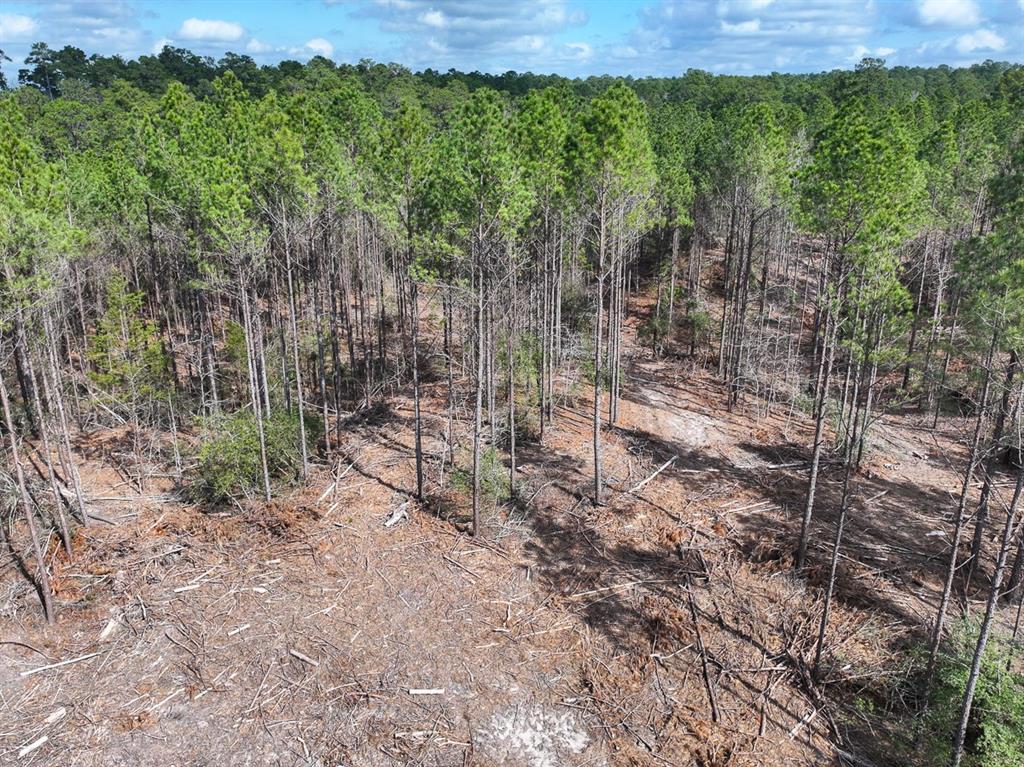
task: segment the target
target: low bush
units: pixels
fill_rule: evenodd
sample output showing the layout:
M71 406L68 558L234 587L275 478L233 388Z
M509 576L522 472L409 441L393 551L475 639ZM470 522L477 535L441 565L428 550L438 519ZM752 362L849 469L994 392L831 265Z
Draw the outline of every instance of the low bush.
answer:
M1008 638L993 633L988 643L983 659L965 741L964 767L1019 767L1024 764L1024 674L1018 665L1014 667L1014 648ZM928 764L945 765L949 763L952 747L952 736L959 722L960 710L978 635L977 622L964 622L955 627L938 660L927 719L921 724L924 728L923 741L928 747Z
M249 496L258 494L262 487L262 473L259 436L256 420L251 411L239 411L232 414L208 419L204 425L205 438L197 454L198 464L195 477L190 486L190 492L197 501L214 504L239 494ZM299 475L301 467L301 455L299 417L297 413L277 410L264 422L268 472L273 480L292 480ZM320 425L318 420L307 417L305 421L307 448L311 448L318 437Z
M482 449L480 460L480 479L481 499L483 504L492 508L508 496L508 469L503 463L497 449L492 447ZM458 468L454 470L451 476L452 487L463 492L472 493L473 485L472 465L466 469Z

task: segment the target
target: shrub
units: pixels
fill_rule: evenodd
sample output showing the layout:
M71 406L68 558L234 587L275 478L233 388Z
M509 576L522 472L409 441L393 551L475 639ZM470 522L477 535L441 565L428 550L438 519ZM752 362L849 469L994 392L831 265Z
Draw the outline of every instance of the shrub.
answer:
M1024 673L1012 666L1013 647L1008 639L993 633L984 654L967 733L964 767L1018 767L1024 763ZM939 658L929 706L929 715L924 723L924 741L929 747L929 764L948 764L950 756L952 735L959 720L960 710L978 634L977 622L965 622L955 627Z
M207 419L205 426L206 437L197 454L198 465L195 479L190 487L190 492L196 500L208 503L216 503L238 494L250 495L258 493L262 486L262 473L259 438L256 420L251 411L239 411L234 414ZM280 410L272 414L264 423L268 471L273 479L294 480L301 468L299 415ZM308 445L316 441L319 428L319 420L306 417L305 424Z
M162 404L170 388L169 358L166 354L155 323L143 317L144 293L130 291L125 277L119 272L113 272L106 285L106 308L89 340L87 355L92 366L89 376L103 391L108 405L121 411L133 418Z
M518 339L513 351L512 365L515 389L516 429L516 439L520 444L536 440L540 432L539 410L540 402L539 375L541 364L541 347L539 339L532 333L524 333ZM497 367L505 376L505 397L507 397L508 372L508 349L503 343L498 350ZM508 423L503 430L503 444L508 445Z
M711 317L708 311L696 301L691 299L687 303L687 311L678 319L679 329L689 343L691 354L695 352L696 348L709 342L711 335Z
M487 505L493 508L497 503L508 495L508 470L503 464L497 449L493 446L481 450L480 465L480 477L481 499ZM458 468L452 472L451 481L453 487L463 492L472 493L473 483L472 467L465 469Z
M667 305L663 305L650 312L638 328L638 337L641 345L650 348L655 357L660 355L670 328Z

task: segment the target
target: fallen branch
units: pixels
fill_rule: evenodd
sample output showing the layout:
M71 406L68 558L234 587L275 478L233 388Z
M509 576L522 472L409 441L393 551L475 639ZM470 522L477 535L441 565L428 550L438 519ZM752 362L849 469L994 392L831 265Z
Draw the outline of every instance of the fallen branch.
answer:
M48 741L48 736L44 735L32 743L21 748L18 753L18 758L23 758L43 745Z
M94 652L88 654L47 665L21 672L21 677L26 677L36 673L65 666L83 661L97 656L101 654L100 652Z
M319 662L300 652L294 649L290 649L289 654L301 661L313 667L319 667Z
M389 517L384 523L384 528L389 528L393 526L403 519L408 520L409 516L407 510L406 510L410 501L405 501L393 511Z
M677 460L678 456L673 456L645 479L627 491L628 495L637 492L655 478L673 463Z
M702 675L708 697L713 722L719 722L720 718L714 686L711 681L709 670L708 655L705 647L690 583L687 581L687 593L689 609L693 623L697 647L700 655Z

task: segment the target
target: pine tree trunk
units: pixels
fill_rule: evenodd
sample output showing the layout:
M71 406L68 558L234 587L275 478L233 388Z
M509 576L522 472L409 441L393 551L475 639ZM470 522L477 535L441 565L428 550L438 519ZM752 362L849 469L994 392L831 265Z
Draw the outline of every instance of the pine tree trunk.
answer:
M1015 351L1011 351L1005 378L1003 391L993 430L992 442L983 468L983 484L978 507L975 517L975 526L970 557L967 567L965 594L969 589L971 581L977 571L987 523L990 499L996 464L998 460L1015 377L1019 361Z
M954 514L950 549L941 596L930 638L928 662L925 678L923 699L926 707L934 675L940 645L945 625L946 614L950 603L956 572L958 568L959 550L964 528L964 516L972 482L979 458L979 451L984 424L991 379L991 365L998 339L998 332L994 332L985 367L985 375L979 400L975 426L970 449L968 462L961 485L957 508Z
M953 740L952 767L959 767L962 760L965 741L975 694L980 673L982 660L990 634L994 615L999 599L1001 586L1010 543L1017 530L1017 511L1021 494L1024 489L1024 465L1018 471L1016 485L1003 530L996 561L995 570L971 665L961 706L959 721Z
M604 199L602 198L599 214L597 279L596 286L596 299L594 329L594 364L593 434L594 478L594 504L598 506L602 505L601 447L601 393L603 384L601 378L602 330L606 228L606 215Z
M477 274L476 327L477 344L476 363L476 392L473 439L473 468L472 533L475 537L480 532L481 477L480 479L482 414L484 391L484 360L485 354L484 319L483 268L479 262L482 257L478 252Z
M412 347L412 373L413 377L415 449L416 479L416 498L421 501L423 497L423 462L422 439L421 400L419 365L419 327L418 304L418 288L416 279L410 279L410 308L411 316L410 320Z
M848 461L845 466L839 518L837 522L830 561L830 569L822 615L820 621L812 671L813 677L818 678L820 670L820 664L823 652L825 636L831 609L835 586L838 561L842 539L848 512L849 500L849 488L851 472L851 465Z
M14 423L12 418L6 385L0 374L0 404L8 437L11 458L15 468L15 476L19 500L25 519L37 565L36 586L40 596L47 622L51 624L55 622L55 615L50 584L44 556L35 525L34 512L27 488Z
M798 551L795 566L799 570L804 568L810 534L810 525L813 514L816 490L821 457L824 445L824 427L827 414L828 395L831 379L831 372L834 349L835 322L831 321L831 312L825 315L826 331L826 348L823 352L819 366L818 377L818 393L815 414L815 430L808 484L807 498L802 519ZM829 326L833 326L830 331Z
M304 398L302 374L300 360L299 339L294 286L292 268L291 249L287 226L287 215L282 206L283 245L286 259L286 276L288 295L288 309L291 334L291 346L293 367L295 376L301 462L301 478L304 482L308 473L308 454L304 413Z
M249 372L249 383L251 403L258 434L263 485L264 500L270 503L271 493L264 425L263 403L260 396L258 355L255 348L252 311L250 307L250 299L247 285L243 281L242 288L242 301L243 317Z

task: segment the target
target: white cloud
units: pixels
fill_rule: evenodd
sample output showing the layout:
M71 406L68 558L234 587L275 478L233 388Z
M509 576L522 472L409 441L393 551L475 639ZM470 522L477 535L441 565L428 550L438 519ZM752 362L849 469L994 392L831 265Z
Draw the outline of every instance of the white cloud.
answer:
M721 31L726 34L741 35L756 34L760 29L760 19L755 18L751 20L735 23L731 23L721 20Z
M857 45L847 60L852 63L856 63L869 56L883 58L896 53L896 49L889 47L884 47L872 48L862 45Z
M274 49L272 45L266 44L254 37L250 39L246 45L246 52L253 54L257 54L268 53Z
M564 47L569 57L578 61L585 61L590 59L593 54L592 46L584 42L566 43Z
M314 54L329 58L334 54L334 46L327 40L318 36L306 42L305 47Z
M742 15L750 15L762 10L772 5L775 0L718 0L716 11L719 16Z
M856 63L859 59L851 59L851 52L860 44L871 55L871 48L892 42L878 34L879 19L888 9L879 10L863 0L774 0L770 4L759 0L660 0L639 10L639 23L627 36L628 44L643 54L632 61L617 60L618 68L636 74L682 74L689 66L736 74L762 72L772 66L785 67L787 71L814 71Z
M38 24L32 17L18 14L0 14L0 41L8 42L18 40L29 36L37 30Z
M444 29L447 25L447 20L443 12L435 9L431 9L419 15L419 20L426 26L437 29Z
M173 40L168 38L161 38L154 42L151 48L151 53L154 55L158 54L162 51L165 46L173 45Z
M920 0L918 7L918 14L922 22L927 25L960 26L969 26L978 24L981 18L977 4L972 0Z
M956 49L962 54L968 54L978 50L1002 51L1006 45L1006 40L991 30L985 29L980 29L972 33L965 34L957 38L956 45Z
M235 22L220 20L207 20L195 18L189 18L184 21L177 33L178 37L187 40L198 41L231 42L241 39L245 33L244 27Z
M414 68L425 66L445 68L451 66L467 70L502 71L512 68L519 70L534 69L569 71L564 66L594 56L593 44L561 43L554 36L587 23L587 17L578 0L505 0L500 3L475 0L365 0L357 4L356 17L377 18L381 31L396 44L395 50L384 53Z

